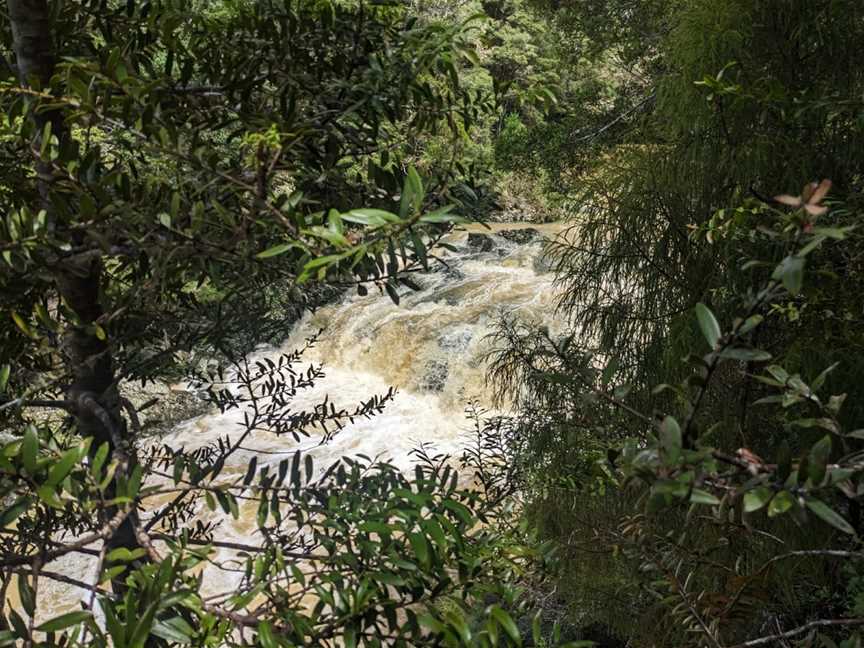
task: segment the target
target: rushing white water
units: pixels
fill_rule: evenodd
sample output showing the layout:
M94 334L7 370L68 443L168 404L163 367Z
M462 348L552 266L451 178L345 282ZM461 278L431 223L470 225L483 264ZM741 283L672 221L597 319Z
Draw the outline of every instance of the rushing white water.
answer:
M451 268L417 276L423 290L402 289L400 305L394 305L386 294L351 295L304 318L280 348L261 348L255 355L273 357L302 345L304 339L323 328L319 343L304 355L304 361L323 363L326 375L313 388L300 392L291 405L294 410L310 409L326 396L338 407L350 408L373 394L384 394L391 385L399 391L382 413L371 419L358 419L323 446L315 435L297 444L292 438L262 432L243 445L249 449L236 453L226 467L225 474L244 472L252 454L258 454L259 467L279 462L298 448L312 455L319 470L345 455L383 456L401 468L412 465L410 451L422 443L430 443L439 452L457 452L467 427L463 412L468 399L490 408L491 398L485 383L484 356L489 348L488 335L503 312L517 315L555 328L555 297L551 275L538 271L542 240L515 245L496 234L493 250L483 251L466 246L467 231L452 235L448 241L461 249L459 253L439 251ZM176 448L193 449L239 433L242 411L224 413L211 412L182 424L160 441ZM77 608L86 591L54 583L40 590L40 609L54 614ZM243 506L238 521L222 515L217 539L255 543L255 505ZM67 556L53 568L92 584L96 561L85 555ZM235 579L231 573L217 572L205 579L208 592L231 591ZM558 226L532 226L549 236L558 233ZM202 519L216 515L202 510ZM499 230L518 226L497 226Z

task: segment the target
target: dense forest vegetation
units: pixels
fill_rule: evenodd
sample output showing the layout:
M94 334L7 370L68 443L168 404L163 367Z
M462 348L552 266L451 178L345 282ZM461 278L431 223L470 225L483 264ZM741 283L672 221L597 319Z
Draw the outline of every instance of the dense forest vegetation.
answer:
M864 348L859 217L864 211L864 5L855 0L6 0L0 12L0 148L0 646L411 646L854 647L864 642ZM470 443L460 457L441 455L421 444L407 473L385 458L347 457L324 467L296 447L309 436L326 441L391 405L393 390L338 407L330 398L307 408L292 403L326 375L303 354L327 341L327 333L273 359L254 356L258 343L283 341L304 312L347 294L379 293L398 305L423 277L447 267L448 234L471 221L564 222L565 231L547 242L538 271L554 272L562 333L516 313L502 313L488 342L488 384L501 407L489 413L467 402ZM174 381L195 383L206 407L235 417L236 433L193 450L168 445L148 417L161 403L130 394ZM272 464L247 447L261 433L284 436L284 457ZM247 543L226 542L215 519L254 519ZM45 596L59 582L86 593L71 606ZM96 564L86 578L57 566L76 555ZM208 591L213 571L236 575L236 589Z

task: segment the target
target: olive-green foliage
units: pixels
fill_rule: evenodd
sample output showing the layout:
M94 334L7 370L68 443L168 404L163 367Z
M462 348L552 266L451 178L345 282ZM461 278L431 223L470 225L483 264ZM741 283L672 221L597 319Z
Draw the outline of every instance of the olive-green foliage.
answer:
M859 42L862 36L861 8L855 3L826 2L802 3L693 2L675 4L668 15L669 31L660 46L664 71L654 77L656 104L639 129L642 140L599 157L596 172L587 176L582 187L582 215L574 224L573 242L554 249L571 316L589 334L601 337L604 348L622 350L632 363L648 351L652 359L638 364L643 375L661 366L663 341L675 316L702 298L722 306L724 294L738 282L735 262L741 245L693 243L689 238L690 227L706 224L719 209L745 196L768 196L781 192L796 192L802 178L832 178L835 195L857 201L864 126L859 117L862 78ZM834 19L838 11L850 19L841 25Z
M754 284L728 296L738 303L736 319L717 317L702 303L688 314L699 336L685 359L682 384L659 385L653 414L631 395L617 361L602 357L569 336L562 340L505 322L500 329L492 376L501 389L517 397L515 446L530 494L528 516L544 535L558 540L562 559L559 584L570 602L573 621L584 626L601 625L636 646L729 645L771 633L765 620L800 634L808 621L839 619L838 625L864 623L854 611L860 587L855 570L842 572L838 560L861 557L855 552L861 531L860 417L853 393L857 386L822 358L820 375L787 372L798 356L784 351L803 343L774 305L788 300L829 317L840 303L846 309L859 297L846 292L828 308L813 289L822 282L824 257L845 257L859 246L850 229L813 224L831 217L805 194L804 201L815 216L801 208L789 214L764 205L756 210L759 225L752 238L785 244L785 257L754 263L745 256L741 262ZM857 635L852 630L824 630L826 641Z
M629 104L592 140L596 154L575 181L573 229L549 248L562 290L562 307L578 345L503 330L498 376L509 387L525 387L519 410L524 439L519 446L536 489L529 511L540 527L562 544L561 586L569 592L574 619L606 624L635 645L684 645L688 637L717 637L724 646L821 618L842 618L851 613L861 585L853 573L842 573L837 562L823 555L786 559L761 572L759 567L776 555L798 549L853 549L856 545L811 524L813 519L800 528L776 513L795 498L779 496L773 516L700 522L700 510L657 513L658 499L639 500L647 480L655 494L686 473L643 465L626 488L609 464L630 466L635 456L619 459L620 436L634 435L638 448L653 448L651 416L691 409L690 389L699 389L705 340L693 310L702 301L726 328L764 285L766 269L774 269L795 289L773 293L757 310L766 320L752 331L742 366L727 362L711 370L711 384L685 419L684 448L713 446L732 456L743 447L771 464L791 455L806 475L807 457L824 453L825 429L792 420L817 413L755 404L777 386L751 377L761 370L752 348L767 350L795 381L822 383L820 397L848 393L834 424L846 431L862 427L861 238L856 230L846 230L842 242L809 250L805 261L788 261L790 237L806 242L816 227L843 228L860 220L864 124L861 120L863 14L857 2L753 2L688 0L681 2L548 3L546 7L585 39L598 67L611 59L629 62L641 81L615 86ZM831 209L778 234L771 196L797 193L804 180L834 180L827 202ZM827 502L861 531L856 476L850 493L826 494ZM501 159L512 159L536 142L515 119L509 122ZM859 441L830 432L831 461L843 462L857 456ZM691 380L683 393L654 386ZM645 412L649 420L626 416L627 411ZM841 630L829 635L836 641L852 632ZM804 484L794 507L806 502ZM621 613L639 622L620 624ZM590 374L608 364L607 376ZM680 361L695 352L695 365Z
M562 143L546 145L545 149L534 145L551 134L560 141L567 125L553 126L567 110L559 110L570 85L562 66L563 49L558 36L549 34L550 23L522 0L496 0L488 2L438 3L420 9L424 14L436 19L444 15L454 20L475 14L477 18L473 34L478 40L478 60L481 67L465 71L464 88L494 95L495 105L461 138L432 137L416 163L421 167L428 163L451 164L473 170L473 174L486 180L485 185L472 184L470 188L481 195L475 203L478 215L504 218L549 220L555 218L556 172L564 164L554 165L558 156L545 156L544 151L560 152L564 147ZM515 143L507 126L515 119L533 129L526 141Z
M482 628L469 635L465 614L439 614L433 603L444 596L469 609L478 605L477 583L494 577L510 583L499 554L517 545L495 541L497 512L506 510L512 491L509 480L482 473L488 464L502 470L491 445L464 463L485 489L460 486L451 459L421 455L411 477L379 459L346 458L318 472L310 455L293 452L293 444L315 432L324 443L355 419L374 417L394 397L392 389L343 410L328 399L305 411L293 399L323 378L322 367L301 365L301 351L258 363L246 356L252 344L286 334L302 305L294 288L316 282L339 288L377 284L396 301L403 272L430 266L428 250L456 219L450 186L470 177L453 165L427 165L422 176L410 162L414 143L443 132L462 137L482 110L484 98L463 90L458 72L475 58L462 23L420 22L402 3L259 1L55 2L8 0L0 30L0 264L0 421L4 434L0 456L1 645L150 647L173 646L497 646L521 644L520 631L504 605L482 607ZM138 413L119 388L125 382L177 376L178 365L202 387L209 405L238 418L235 433L191 450L144 443ZM81 608L59 616L43 594L50 579L90 590ZM58 557L84 552L99 561L88 583L54 571ZM219 524L242 513L256 529L248 544L220 542ZM287 457L255 456L242 446L262 432L283 437ZM204 567L229 573L235 586L209 597ZM191 353L203 353L213 362L181 364ZM507 563L513 567L532 555L528 548Z
M402 8L302 2L279 5L239 2L207 6L207 13L190 12L188 5L124 5L108 21L78 4L62 5L54 27L62 62L44 89L60 98L34 101L4 69L2 100L4 131L0 162L3 166L3 305L35 325L34 306L49 304L52 280L36 250L66 246L82 223L90 223L76 247L103 253L106 272L103 312L123 311L125 318L111 318L110 333L115 354L144 352L169 364L172 355L158 327L171 328L176 348L184 347L177 330L218 343L220 329L196 318L202 306L188 286L209 287L211 295L235 296L241 283L249 280L252 290L278 273L289 281L339 275L350 266L370 282L390 277L380 254L387 249L385 230L407 228L396 214L388 224L357 215L345 221L327 212L330 208L377 207L393 212L414 210L414 200L399 204L406 177L402 133L419 136L469 123L477 108L450 74L432 84L428 78L457 65L467 51L460 25L419 25ZM74 169L69 181L52 183L53 208L40 219L39 188L29 163L31 140L39 138L46 105L67 129L46 142L44 156ZM424 206L438 206L448 199L446 180L464 176L454 167L428 166ZM4 352L26 364L19 330L6 318L0 332ZM342 234L357 223L379 231L362 244ZM301 277L304 265L317 255L327 261ZM11 34L3 24L4 52L12 50Z

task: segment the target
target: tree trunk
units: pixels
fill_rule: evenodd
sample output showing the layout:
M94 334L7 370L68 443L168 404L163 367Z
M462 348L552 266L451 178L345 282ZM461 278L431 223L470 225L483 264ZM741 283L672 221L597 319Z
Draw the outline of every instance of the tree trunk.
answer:
M78 433L85 438L93 437L92 453L107 441L112 457L118 456L118 450L127 457L132 466L134 455L122 409L112 357L108 343L97 336L93 325L103 314L100 296L102 266L99 257L86 252L58 259L51 269L58 294L80 319L78 323L68 322L62 339L62 354L69 378L66 400L82 404L89 395L109 417L111 428L94 408L79 407L75 414ZM18 75L22 84L40 89L48 88L55 66L51 21L47 0L7 0L14 42ZM57 237L63 237L62 226L54 221L52 190L56 188L54 172L49 160L37 159L37 169L41 209L45 209L50 225L56 227ZM140 547L135 535L136 515L132 512L108 541L108 548L125 547L131 550ZM60 109L39 113L34 116L41 132L47 122L51 122L51 131L65 149L69 135ZM84 244L83 234L71 234L67 237L75 247ZM117 510L104 510L102 523L114 516ZM121 579L111 584L115 591L125 589Z

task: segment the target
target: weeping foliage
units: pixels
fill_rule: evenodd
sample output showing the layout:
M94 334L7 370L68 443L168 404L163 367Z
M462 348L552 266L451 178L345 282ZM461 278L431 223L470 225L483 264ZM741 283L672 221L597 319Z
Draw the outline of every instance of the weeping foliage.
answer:
M857 645L853 628L862 621L860 564L835 560L860 543L813 523L812 511L826 512L807 495L824 477L819 468L805 485L809 460L841 463L860 454L860 442L839 430L862 428L861 239L856 229L861 215L864 75L864 7L853 1L780 2L695 0L651 4L651 19L629 2L606 3L602 12L585 15L591 3L552 2L560 20L571 20L603 55L628 61L645 76L644 111L618 114L598 141L604 148L578 182L571 228L548 247L571 334L562 341L527 327L502 322L492 365L495 384L515 398L531 519L544 536L557 540L562 561L558 583L578 626L613 634L629 646L714 646L775 645L808 637L816 645ZM818 384L822 394L835 394L832 432L810 424L816 401L799 410L793 396L775 396L763 362L768 358L789 370L776 383ZM832 179L828 207L778 233L773 195L797 194L804 181ZM737 456L800 470L791 483L778 476L758 495L743 495L764 479L756 468L751 479L727 491L729 475L752 467L748 459L734 465ZM862 527L857 477L847 493L822 496L851 526L825 513L849 534ZM723 363L717 361L729 330L755 314L759 323ZM703 470L677 455L708 449L734 463ZM815 246L799 258L788 247L805 243L821 227L828 238L842 231L843 243ZM781 282L788 291L766 292L765 281ZM806 188L797 206L803 215L813 188ZM797 495L771 498L789 486ZM653 35L636 48L638 33ZM640 22L622 30L628 16Z
M668 8L669 32L661 47L665 72L655 78L656 105L640 126L641 144L612 148L580 187L582 208L570 234L550 249L563 291L562 306L575 324L597 339L603 348L621 352L634 372L643 375L659 366L671 322L701 299L722 302L723 289L736 281L734 265L741 246L693 244L690 229L706 224L718 210L743 198L795 190L803 178L832 177L837 195L853 198L860 189L864 128L860 115L864 79L861 43L864 36L864 16L857 2L715 2L695 0Z
M856 467L863 455L858 432L845 431L860 427L858 384L806 342L811 335L776 307L789 299L814 320L833 318L831 308L850 309L858 296L842 289L828 308L822 296L827 266L861 248L852 228L818 227L799 210L790 214L765 206L747 212L764 224L749 242L754 249L768 247L768 259L742 262L738 270L742 284L748 275L754 285L728 291L738 317L717 316L702 302L679 320L691 320L701 339L691 345L679 371L686 379L655 386L652 412L626 383L617 363L569 336L559 340L529 326L506 321L499 326L491 373L499 388L517 400L517 451L529 496L528 516L543 535L557 540L561 559L559 585L571 607L572 619L586 631L611 633L634 646L749 646L747 640L788 632L797 637L812 628L864 624L858 600L861 594L860 564L836 562L839 557L856 559L862 525L860 501L864 488ZM784 369L805 356L823 372L796 375ZM827 642L850 636L851 630L819 633ZM783 239L788 254L779 258ZM809 272L789 271L799 264Z

